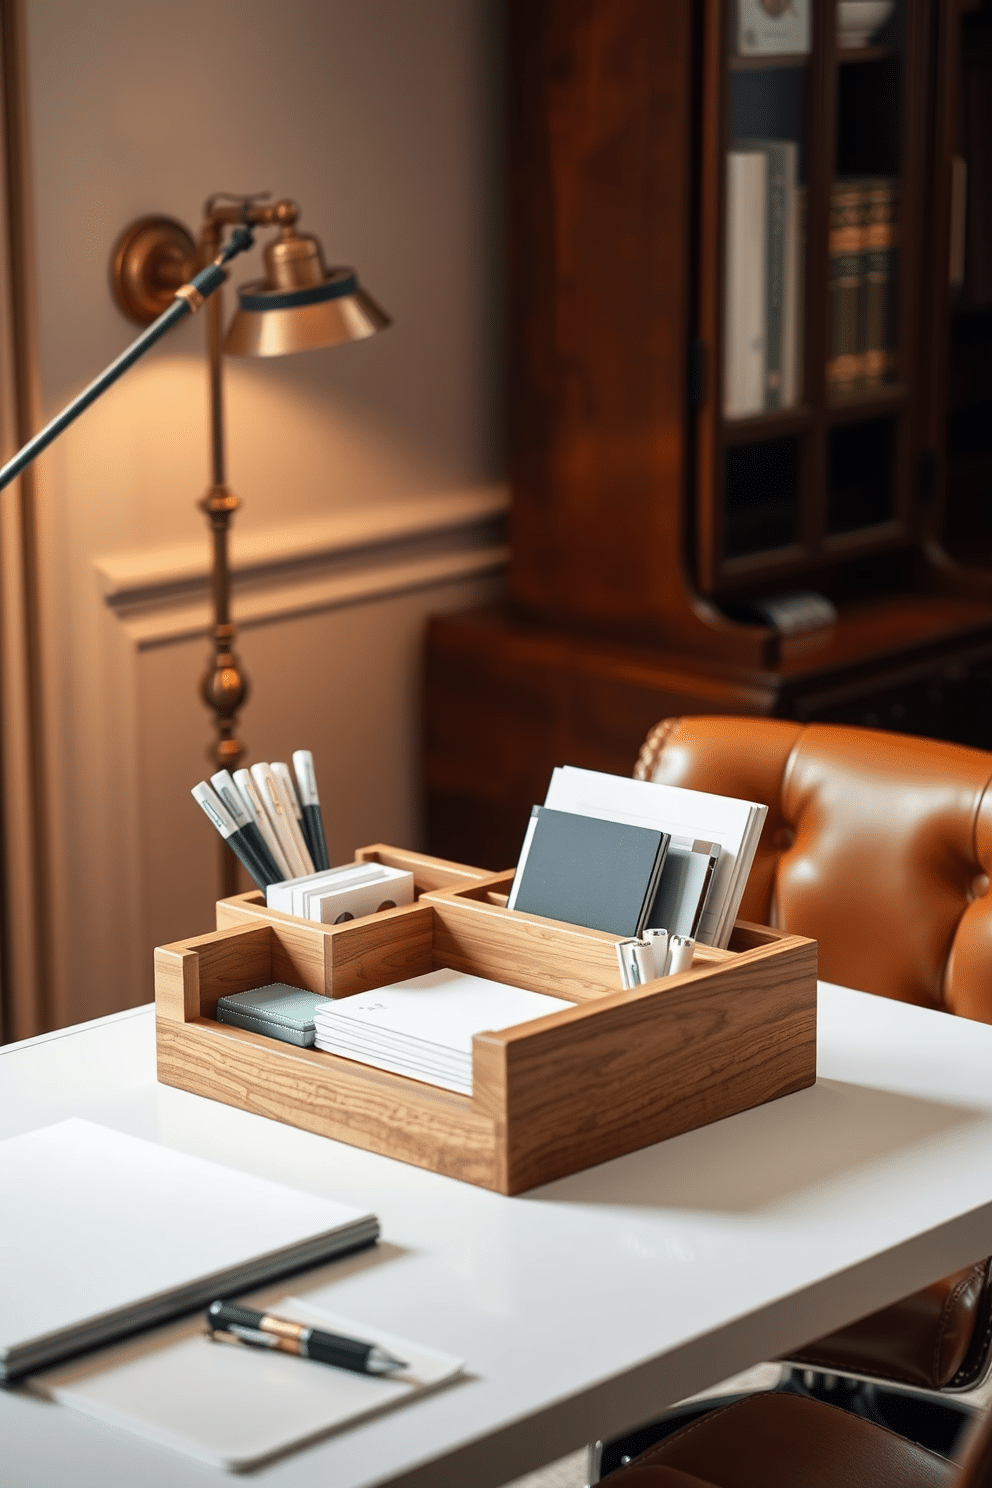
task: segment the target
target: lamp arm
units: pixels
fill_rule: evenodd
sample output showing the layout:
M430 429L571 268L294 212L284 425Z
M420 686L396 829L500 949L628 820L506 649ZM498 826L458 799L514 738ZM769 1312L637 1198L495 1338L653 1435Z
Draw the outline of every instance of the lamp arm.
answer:
M250 227L237 227L221 254L176 291L176 297L163 313L119 356L92 382L0 469L0 491L14 479L83 412L178 322L196 311L221 285L226 277L223 265L231 258L251 246L253 239Z

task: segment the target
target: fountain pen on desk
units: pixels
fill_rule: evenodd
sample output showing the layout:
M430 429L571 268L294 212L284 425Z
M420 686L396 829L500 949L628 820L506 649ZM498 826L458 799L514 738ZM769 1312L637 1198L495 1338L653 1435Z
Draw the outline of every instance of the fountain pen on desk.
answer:
M228 1335L248 1345L280 1350L356 1372L375 1375L386 1374L407 1367L404 1361L399 1360L377 1345L333 1334L295 1322L218 1300L210 1304L206 1316L210 1336Z

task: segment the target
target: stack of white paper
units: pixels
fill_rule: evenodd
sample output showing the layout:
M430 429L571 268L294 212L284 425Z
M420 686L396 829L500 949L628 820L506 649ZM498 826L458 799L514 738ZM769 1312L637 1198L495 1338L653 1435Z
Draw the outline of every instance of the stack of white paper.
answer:
M466 1094L472 1094L472 1036L477 1033L500 1030L573 1006L566 1000L442 968L427 974L334 1001L315 1009L316 1048L360 1062Z
M672 849L703 839L719 845L720 851L695 937L701 943L725 949L731 935L767 811L763 804L662 784L570 767L555 769L544 804L555 809L662 829L673 835L669 855L676 862ZM650 915L646 924L655 924Z
M30 1379L29 1388L37 1394L153 1441L228 1470L247 1470L294 1446L412 1401L460 1372L464 1361L357 1320L324 1311L308 1299L281 1298L265 1304L276 1315L379 1345L406 1362L407 1367L383 1377L359 1374L275 1351L209 1341L199 1316Z
M0 1143L0 1379L7 1379L197 1307L377 1239L378 1223L374 1216L75 1118Z

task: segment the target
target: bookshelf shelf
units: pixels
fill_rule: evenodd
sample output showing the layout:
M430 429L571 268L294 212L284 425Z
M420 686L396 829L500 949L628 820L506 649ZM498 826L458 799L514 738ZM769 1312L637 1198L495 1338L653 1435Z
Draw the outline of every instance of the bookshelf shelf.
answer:
M811 61L811 53L777 53L773 54L743 56L731 55L728 59L728 71L735 72L768 71L806 67Z
M809 428L815 417L814 411L804 403L791 408L770 410L750 416L725 420L724 439L727 446L798 432Z
M839 66L855 65L893 59L898 55L896 48L888 45L872 45L866 47L837 50L837 62Z
M854 549L860 554L869 551L885 548L905 539L906 533L903 524L895 521L886 521L860 527L849 532L829 535L824 539L824 551L830 554L843 555Z
M911 399L909 389L898 384L891 384L877 389L846 394L834 394L831 399L827 417L830 425L855 421L885 413L898 412L905 408Z

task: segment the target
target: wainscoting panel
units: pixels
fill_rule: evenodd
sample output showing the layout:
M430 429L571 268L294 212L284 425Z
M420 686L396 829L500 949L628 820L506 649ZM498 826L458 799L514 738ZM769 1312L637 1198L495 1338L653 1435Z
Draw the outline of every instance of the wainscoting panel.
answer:
M347 861L359 844L378 839L421 845L420 716L422 638L427 616L489 602L500 595L507 550L502 525L507 492L497 489L400 504L391 523L378 512L366 523L354 515L314 525L309 547L296 532L273 531L266 542L243 544L235 562L234 615L239 627L238 652L252 685L239 730L251 760L289 759L294 748L310 747L315 755L331 861ZM196 780L210 776L210 718L196 691L208 657L205 555L188 555L185 566L155 550L97 560L94 577L103 597L101 686L88 715L88 779L61 847L67 878L57 994L58 1021L75 1022L133 1005L152 996L151 951L155 945L212 928L218 878L217 837L188 793Z

